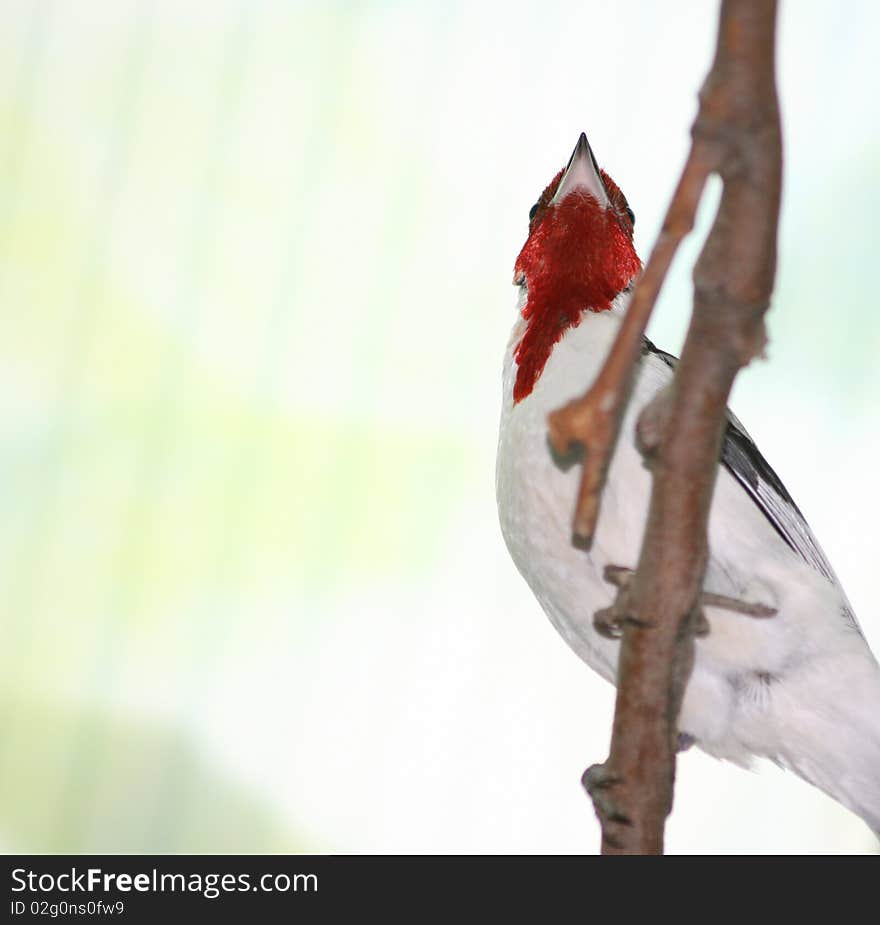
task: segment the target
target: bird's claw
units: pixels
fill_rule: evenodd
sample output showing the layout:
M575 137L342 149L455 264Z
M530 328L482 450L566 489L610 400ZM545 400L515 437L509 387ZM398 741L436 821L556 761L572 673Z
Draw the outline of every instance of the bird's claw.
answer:
M683 732L678 732L677 748L677 752L682 752L691 748L696 742L696 738L691 734Z
M610 564L605 566L603 573L604 580L612 584L621 589L627 588L630 584L634 575L634 571L626 567Z
M618 599L611 607L601 609L595 612L593 620L594 627L601 636L618 641L623 635L623 620L621 619L619 606L620 598L626 592L634 574L632 570L624 567L612 565L606 565L603 574L604 579L618 588L620 592ZM588 769L584 776L585 780L591 769Z
M598 633L604 637L617 640L623 636L624 627L628 624L643 627L650 625L647 621L643 621L629 613L627 609L627 597L634 574L633 570L628 568L614 565L606 565L603 574L604 579L618 588L619 592L618 598L610 607L601 609L594 614L593 623Z
M702 608L698 608L694 624L694 635L698 637L703 637L708 635L710 631L710 625Z
M623 627L621 621L616 615L614 607L608 607L596 611L594 615L593 622L594 627L601 636L611 639L620 639L623 635Z
M597 632L606 638L619 639L623 636L623 626L628 623L644 627L650 624L626 613L625 602L635 573L632 569L610 564L605 566L603 576L606 581L619 589L618 598L612 606L595 612L593 623ZM695 637L704 637L710 633L710 625L703 610L703 606L712 606L757 618L765 618L773 616L777 613L776 609L762 604L747 602L704 590L699 596L697 613L693 624Z

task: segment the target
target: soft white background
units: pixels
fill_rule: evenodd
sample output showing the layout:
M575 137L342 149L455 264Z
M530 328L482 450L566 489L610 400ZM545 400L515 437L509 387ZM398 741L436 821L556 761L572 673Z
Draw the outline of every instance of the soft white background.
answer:
M525 235L528 209L583 131L637 213L636 245L646 258L687 149L696 96L714 47L715 2L369 3L9 2L0 6L0 125L3 460L9 514L1 526L5 626L2 835L9 847L37 850L246 850L595 852L599 829L578 777L607 751L613 693L564 647L506 556L494 513L494 457L503 351L514 317L513 262ZM806 514L836 568L876 651L880 633L875 587L880 323L872 280L880 185L874 64L880 15L875 3L783 3L778 53L786 164L777 293L770 317L769 362L749 368L738 381L733 405ZM671 852L859 852L876 850L865 825L806 784L769 766L754 775L691 751L682 756L667 845ZM676 352L689 317L689 271L712 216L711 196L668 281L649 334Z

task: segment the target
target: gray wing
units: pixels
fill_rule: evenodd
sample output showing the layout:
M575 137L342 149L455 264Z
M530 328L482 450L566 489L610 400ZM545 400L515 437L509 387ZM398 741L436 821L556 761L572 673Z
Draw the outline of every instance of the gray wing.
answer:
M728 408L728 421L723 443L720 461L741 486L780 536L799 557L835 585L840 586L836 575L799 509L781 481L759 450L741 423ZM678 361L676 357L658 348L645 337L642 354L653 354L673 370ZM859 626L848 602L842 613L855 627Z

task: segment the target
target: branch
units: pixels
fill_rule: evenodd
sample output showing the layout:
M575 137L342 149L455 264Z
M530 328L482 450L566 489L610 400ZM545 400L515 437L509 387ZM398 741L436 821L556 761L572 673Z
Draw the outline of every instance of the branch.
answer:
M595 531L599 495L614 447L639 355L645 326L677 246L690 229L709 173L718 173L724 182L719 210L694 271L694 307L687 338L672 384L642 411L637 429L654 480L648 519L636 573L619 587L616 602L603 619L622 628L616 708L609 759L585 772L584 782L601 817L604 853L662 853L664 823L672 804L678 714L694 656L694 635L701 627L701 588L708 556L707 525L726 419L726 405L736 373L763 350L766 340L763 320L773 287L781 180L781 135L774 74L776 0L722 0L716 56L701 93L691 149L660 234L605 366L587 395L549 416L551 440L559 452L581 442L587 453L575 520L575 533L589 540Z
M582 545L589 549L598 519L600 499L608 467L615 448L638 360L642 352L642 340L650 317L669 268L681 242L692 229L705 184L714 163L705 143L694 142L657 240L634 292L624 320L607 358L595 381L585 394L548 416L550 442L558 454L566 457L577 444L584 449L582 475L572 532Z

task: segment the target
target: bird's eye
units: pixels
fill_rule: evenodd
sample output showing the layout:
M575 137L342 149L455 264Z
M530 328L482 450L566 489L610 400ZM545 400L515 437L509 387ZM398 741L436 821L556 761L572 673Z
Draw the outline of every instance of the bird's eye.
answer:
M539 203L536 202L529 211L529 219L530 223L533 219L539 207Z
M634 226L635 222L635 216L633 210L628 206L626 206L626 212L629 218L632 225Z

